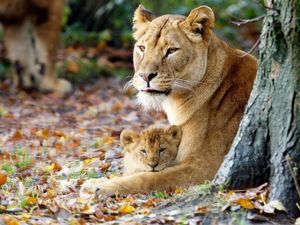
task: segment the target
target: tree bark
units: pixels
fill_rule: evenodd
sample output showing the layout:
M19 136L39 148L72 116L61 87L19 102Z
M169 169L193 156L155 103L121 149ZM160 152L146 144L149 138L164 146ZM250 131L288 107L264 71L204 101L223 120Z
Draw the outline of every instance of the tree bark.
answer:
M291 215L295 216L299 215L299 210L296 205L299 200L299 193L297 193L296 186L300 184L300 119L299 115L300 111L300 10L300 0L265 0L267 13L263 25L260 48L260 65L252 93L237 135L229 152L214 179L214 183L218 185L226 183L231 188L242 188L256 186L264 182L268 182L270 187L269 200L280 200Z

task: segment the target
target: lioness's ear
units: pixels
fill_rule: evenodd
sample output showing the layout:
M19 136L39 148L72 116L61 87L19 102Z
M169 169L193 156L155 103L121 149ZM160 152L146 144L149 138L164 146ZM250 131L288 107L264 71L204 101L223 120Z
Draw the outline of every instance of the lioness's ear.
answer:
M134 142L139 136L139 134L134 131L130 130L123 130L121 133L120 138L121 146L124 147L125 147Z
M185 30L194 34L200 36L205 40L208 40L209 36L210 36L211 30L214 26L215 20L214 14L211 8L207 6L200 6L200 7L193 9L188 16L184 21L182 24L182 26Z
M139 6L135 11L133 19L133 37L137 40L146 30L149 24L155 17L153 13L145 8L144 7L143 5L139 5Z
M166 129L166 133L170 135L173 140L178 140L176 141L180 142L182 134L182 132L180 127L175 125L172 125L167 128Z

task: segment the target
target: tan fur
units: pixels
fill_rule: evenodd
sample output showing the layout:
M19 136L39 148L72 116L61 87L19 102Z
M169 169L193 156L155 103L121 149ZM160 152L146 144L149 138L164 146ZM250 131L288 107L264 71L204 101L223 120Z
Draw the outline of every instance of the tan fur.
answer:
M146 172L138 173L102 182L98 180L90 180L83 184L82 190L88 190L93 191L97 189L103 194L148 192L156 190L165 190L170 187L183 186L200 183L206 180L212 179L229 149L238 128L243 112L251 91L257 69L257 62L254 57L239 50L232 48L216 36L212 31L214 24L214 14L208 6L201 6L191 11L188 17L168 15L155 18L143 16L144 7L139 7L135 13L134 36L137 40L134 51L134 61L135 73L132 81L133 85L138 91L138 100L145 109L162 110L167 114L168 119L171 124L180 125L182 129L182 138L176 160L176 165L156 173Z
M61 25L61 21L64 4L64 0L55 0L51 1L45 0L0 0L0 21L3 25L5 34L4 39L5 45L7 49L8 57L12 63L13 81L14 85L22 89L29 89L34 88L43 91L56 91L64 93L71 91L71 84L67 81L63 79L57 79L54 66L55 55L58 44Z
M166 128L161 128L156 126L152 126L144 130L140 133L135 132L130 130L124 130L121 134L121 145L123 146L125 154L124 157L124 175L128 175L139 172L155 172L160 171L172 165L177 155L178 149L180 143L181 137L181 129L177 126L173 125Z

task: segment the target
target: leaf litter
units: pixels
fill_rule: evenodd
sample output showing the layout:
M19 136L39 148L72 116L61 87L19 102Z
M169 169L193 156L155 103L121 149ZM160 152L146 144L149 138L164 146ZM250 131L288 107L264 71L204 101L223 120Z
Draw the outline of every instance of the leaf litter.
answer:
M286 211L279 201L267 202L268 192L267 183L257 188L240 191L218 192L217 197L219 203L209 204L201 204L188 211L193 217L185 220L176 216L180 209L173 210L163 215L151 210L162 203L174 205L179 196L185 197L191 190L178 188L164 192L157 192L146 195L141 194L111 197L103 196L86 200L79 197L80 186L85 180L99 178L108 179L122 174L122 160L123 156L119 141L119 135L123 129L141 130L153 124L167 124L166 116L159 113L146 113L138 109L132 96L123 93L121 81L116 79L101 79L93 84L77 87L71 95L28 93L22 92L10 93L4 84L0 85L0 100L1 104L0 129L0 223L11 224L68 224L105 223L118 221L122 224L137 221L145 221L156 224L193 224L201 222L205 216L211 213L240 209L254 210L258 213L273 214L276 210ZM211 184L205 183L195 192L199 195L210 195ZM72 65L69 70L77 69ZM221 200L223 206L218 206Z

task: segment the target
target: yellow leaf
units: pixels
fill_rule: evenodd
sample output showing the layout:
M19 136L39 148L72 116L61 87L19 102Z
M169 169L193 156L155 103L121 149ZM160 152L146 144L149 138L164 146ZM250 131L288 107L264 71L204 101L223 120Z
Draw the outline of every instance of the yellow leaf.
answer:
M108 178L111 179L115 177L117 177L117 175L112 173L112 174L109 175Z
M245 198L241 198L237 200L236 203L240 205L242 207L246 209L254 209L254 205L253 204L249 199Z
M266 205L266 201L267 199L265 194L260 194L260 198L264 205L265 203Z
M70 219L68 222L69 225L80 225L81 224L78 220L74 218L75 219Z
M30 205L36 204L37 200L35 197L27 197L26 199L26 203Z
M57 143L62 144L64 144L66 142L66 138L63 136L61 136L57 141Z
M119 210L120 213L125 214L131 213L135 211L135 208L132 206L128 204L125 204L121 206Z
M55 162L50 165L46 166L46 171L57 171L61 169L61 166Z
M86 159L83 161L84 165L85 166L86 166L98 159L99 158L88 158L90 159Z
M3 218L3 219L6 223L4 224L9 225L19 225L20 224L17 220L10 216L5 215Z
M30 214L24 213L20 215L23 219L28 219L32 216Z
M177 187L175 190L175 194L181 194L185 191L181 188Z
M107 136L109 137L104 138L103 142L106 146L107 145L111 144L115 142L115 138L111 136Z

